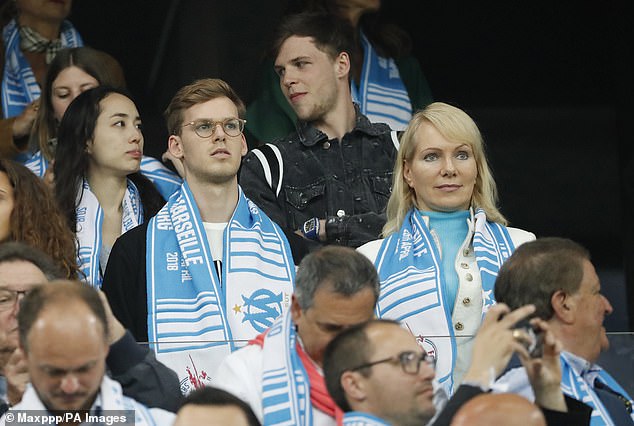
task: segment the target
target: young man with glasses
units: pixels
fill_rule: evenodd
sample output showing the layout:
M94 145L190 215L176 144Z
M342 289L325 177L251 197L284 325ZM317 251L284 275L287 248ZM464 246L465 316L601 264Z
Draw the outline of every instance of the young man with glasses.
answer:
M559 387L561 376L557 366L558 343L543 322L536 321L536 327L544 327L544 355L538 359L531 359L523 343L529 337L525 332L513 329L514 325L535 311L533 306L526 306L511 312L505 305L496 305L490 309L476 338L472 363L463 383L448 402L434 396L435 359L423 351L415 337L398 322L390 320L372 320L343 331L329 343L324 354L323 369L329 393L344 412L343 425L368 426L394 425L402 426L431 424L437 426L450 424L454 415L465 402L489 390L494 379L506 366L512 354L516 352L531 371L533 385L539 397L537 403L550 424L587 424L589 417L588 407L565 399Z
M121 236L113 246L102 286L118 319L132 331L138 341L150 341L158 358L178 374L183 393L208 384L223 358L267 328L290 304L295 269L288 243L281 230L245 196L237 182L237 172L248 145L243 134L245 106L228 84L219 79L201 79L179 89L165 111L169 137L168 148L171 155L181 162L184 182L159 213L144 224Z

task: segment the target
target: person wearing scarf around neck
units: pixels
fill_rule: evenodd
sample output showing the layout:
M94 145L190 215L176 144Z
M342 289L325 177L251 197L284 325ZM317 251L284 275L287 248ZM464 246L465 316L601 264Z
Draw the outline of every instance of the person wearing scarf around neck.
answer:
M377 268L381 282L381 292L376 311L378 317L396 319L407 325L428 353L434 354L437 360L436 378L450 396L460 382L469 365L473 338L481 323L482 317L493 303L493 285L497 270L517 246L536 237L531 233L506 226L507 222L496 206L496 186L486 160L482 137L475 123L464 111L445 103L435 102L415 114L402 137L393 175L393 190L387 206L387 221L383 231L384 239L369 242L358 249L372 260Z
M350 88L353 101L358 104L360 112L373 123L385 123L393 130L401 131L406 127L414 112L424 107L433 101L431 89L418 61L411 53L412 47L411 37L401 28L386 20L381 11L381 0L302 0L289 2L285 15L303 12L314 12L325 13L347 20L354 29L354 50L350 53L352 58ZM280 90L278 77L274 71L273 60L268 58L262 63L256 98L248 105L247 118L251 124L249 131L253 133L253 139L265 143L285 136L295 130L297 116Z
M26 149L29 135L38 111L40 92L49 64L61 48L83 46L83 40L70 22L66 20L71 10L72 0L7 0L2 9L2 41L0 45L0 69L2 75L1 90L2 102L1 106L2 116L0 120L0 157L11 158Z
M336 405L327 391L322 368L323 354L327 345L340 331L371 319L379 291L378 276L371 262L353 249L339 246L328 246L310 253L304 257L298 267L290 311L281 317L267 330L243 348L226 357L211 385L228 391L247 402L264 425L331 426L341 423L343 412Z
M111 249L116 239L123 233L141 224L159 210L165 202L151 182L139 173L144 143L139 112L130 97L125 91L106 86L99 86L81 93L69 106L60 125L54 168L55 196L71 230L76 233L78 244L78 263L83 280L93 286L100 287Z
M237 173L247 146L244 134L244 103L224 80L207 78L194 81L178 90L165 110L169 153L182 164L185 181L153 218L120 237L113 248L102 285L116 317L141 341L149 341L159 360L177 373L184 394L209 383L224 358L270 326L289 308L295 274L294 263L288 242L279 226L246 197L237 181Z

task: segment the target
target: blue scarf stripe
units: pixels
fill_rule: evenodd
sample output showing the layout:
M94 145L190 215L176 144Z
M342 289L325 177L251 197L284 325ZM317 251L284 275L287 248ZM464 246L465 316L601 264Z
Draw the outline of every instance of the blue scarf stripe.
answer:
M181 306L186 306L194 308L198 308L207 304L217 302L217 297L215 293L211 291L203 291L196 298L183 299L167 298L161 299L156 301L158 309L165 308L169 309L171 307L177 308Z
M409 312L401 315L393 315L395 314L388 315L388 313L400 305L396 304L388 309L383 309L382 314L398 321L402 321L434 308L441 306L440 300L437 293L436 294L432 289L431 294L427 294L425 298L416 299L412 297L407 298L401 303L401 307L406 308L411 305ZM420 307L421 303L425 304L422 308Z
M410 270L414 269L409 276L402 277L402 280L397 281L388 279L381 286L382 298L387 299L394 293L399 291L408 286L421 284L430 288L435 288L436 285L435 280L435 273L420 273L413 268L407 268ZM393 281L393 284L389 282Z
M385 107L385 113L389 115L389 111L392 111L392 114L396 114L400 117L407 113L408 109L405 107L408 101L394 100L391 102L386 102L385 95L373 94L368 97L374 101L372 107L373 108L368 108L369 111L374 112L381 112Z
M406 297L396 298L394 302L388 305L384 305L382 312L384 315L400 305L407 305L412 300L417 304L423 303L427 308L431 308L440 305L439 297L437 289L435 287L422 291L408 291ZM405 308L405 306L400 307Z
M399 104L405 107L409 106L409 97L406 92L399 89L395 89L382 86L375 83L368 83L368 93L374 93L378 94L382 96L389 96L403 101Z
M258 245L250 243L245 243L238 241L231 241L231 250L232 256L248 257L252 259L257 259L278 269L286 265L284 257L280 251L271 252L271 251L264 249L260 252L257 252L252 249L259 247ZM284 274L283 278L289 279L288 276Z
M408 93L400 76L398 68L393 59L379 56L363 33L361 33L361 41L364 52L364 59L359 86L351 82L351 93L354 102L359 104L360 111L373 122L385 122L396 130L401 130L406 127L412 115L411 103Z
M178 352L197 350L213 348L225 346L229 343L225 341L207 341L193 344L185 345L185 343L193 343L187 340L181 343L165 342L158 343L158 347L161 353L180 353Z
M268 241L261 234L261 232L245 231L234 230L232 240L236 242L255 244L265 250L269 253L278 255L281 257L283 253L283 249L276 235L271 236Z
M282 284L288 282L288 279L284 279L277 276L269 275L265 273L260 269L256 268L234 268L230 271L238 276L241 274L245 274L246 277L252 278L252 275L256 273L262 278L266 279L270 281L276 281Z
M214 316L218 316L221 314L218 312L214 312L212 313L206 313L199 316L197 316L193 318L169 318L161 319L160 322L163 323L177 322L190 323L195 323L209 317ZM183 312L179 311L177 312L181 313Z
M381 285L386 287L396 282L401 280L405 280L409 279L411 275L435 276L435 270L433 266L427 268L421 269L413 265L409 265L402 270L398 271L386 278L384 282L383 281Z
M295 328L292 322L290 312L287 311L284 315L276 320L265 337L263 351L262 394L264 425L312 425L312 408L309 403L308 382L303 365L296 351L296 335Z
M378 94L371 93L368 97L373 103L372 107L369 107L368 110L374 112L381 112L382 108L377 107L389 108L393 108L393 112L395 110L400 117L408 111L407 105L409 107L408 100L403 101L403 100L391 98L391 102L387 102L385 94L376 93ZM391 109L385 109L386 113Z
M588 405L593 409L590 423L592 426L605 425L612 425L611 417L596 394L589 390L589 386L581 376L577 374L568 362L565 353L561 353L560 357L562 368L562 378L561 387L563 392L572 397ZM601 369L598 378L614 390L620 393L631 400L627 393L605 370ZM634 413L631 416L634 421Z
M210 332L214 332L222 329L222 324L217 326L211 326L200 329L197 333L185 332L163 332L159 331L159 334L156 336L160 339L169 339L185 337L189 338L194 337L198 338Z

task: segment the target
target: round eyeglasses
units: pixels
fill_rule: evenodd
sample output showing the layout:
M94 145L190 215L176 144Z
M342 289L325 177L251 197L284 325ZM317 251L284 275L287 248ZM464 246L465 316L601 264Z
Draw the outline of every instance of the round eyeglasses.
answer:
M19 299L20 295L25 296L32 290L18 290L0 289L0 311L5 311L13 309L17 303Z
M419 373L421 363L425 363L433 369L435 369L436 363L436 358L424 352L404 351L394 356L360 365L348 371L356 371L364 368L368 368L381 363L392 362L398 362L405 373L415 375Z
M183 125L182 127L192 126L195 133L202 138L208 138L212 136L215 130L217 125L220 125L226 135L234 137L239 135L243 132L246 120L238 118L228 118L222 121L200 120L192 121Z

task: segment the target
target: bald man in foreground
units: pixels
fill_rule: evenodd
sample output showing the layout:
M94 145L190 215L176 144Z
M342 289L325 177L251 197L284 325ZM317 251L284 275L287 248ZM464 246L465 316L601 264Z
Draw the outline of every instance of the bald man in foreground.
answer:
M486 426L493 425L516 426L546 426L547 424L543 414L539 408L525 398L515 394L491 394L487 393L476 396L467 402L459 409L450 425L453 426Z

